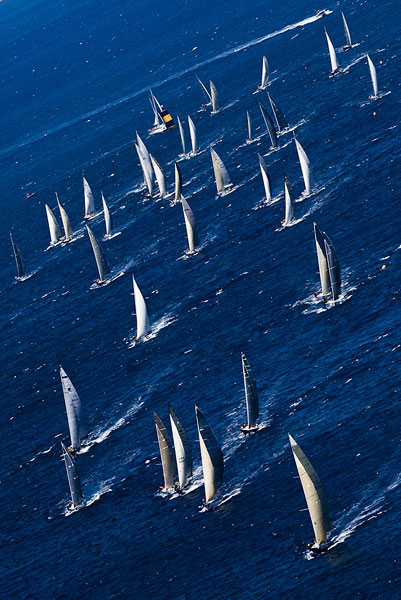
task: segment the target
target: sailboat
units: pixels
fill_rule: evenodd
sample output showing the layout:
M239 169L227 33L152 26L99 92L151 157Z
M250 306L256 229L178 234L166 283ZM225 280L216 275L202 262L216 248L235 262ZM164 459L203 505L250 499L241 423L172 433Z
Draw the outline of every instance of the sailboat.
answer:
M73 234L69 219L67 214L64 208L61 204L59 200L58 195L59 194L55 193L62 221L64 232L64 241L67 242L71 240Z
M85 212L84 216L84 220L88 220L92 218L95 214L94 196L90 187L85 177L83 176L84 203Z
M248 136L246 140L245 140L247 144L249 144L253 141L252 138L252 134L251 121L249 111L246 112L247 118L247 126Z
M265 109L261 103L259 103L259 105L266 127L267 131L269 135L271 142L271 149L274 149L278 147L278 144L276 132L272 121L270 117Z
M149 128L148 132L152 135L166 130L166 127L160 115L161 106L158 102L151 89L150 91L149 99L154 115L154 121L153 125ZM160 110L159 108L160 105Z
M285 218L281 223L284 228L291 224L294 219L293 208L293 204L292 193L290 185L286 175L284 179L285 189Z
M136 131L137 144L139 148L142 157L151 167L151 163L150 154L145 144L142 139Z
M338 300L341 293L341 274L338 260L332 243L326 233L322 232L314 222L314 232L318 261L321 286L321 297L325 306L330 299L334 304Z
M294 135L294 138L301 168L305 186L305 190L304 193L309 196L315 183L312 172L310 166L310 162L308 157L305 151L300 143Z
M294 439L289 434L289 438L295 462L302 486L314 532L315 538L308 546L312 551L318 553L323 551L328 548L328 539L327 534L332 529L332 525L326 496L322 485L318 476L307 457Z
M112 236L112 229L113 227L112 216L110 212L109 208L104 197L104 196L102 191L101 193L103 208L105 223L105 228L106 232L103 238L105 240L109 240Z
M149 132L152 133L156 133L156 129L162 131L174 129L176 126L168 110L164 108L154 95L152 91L150 91L150 98L151 104L155 114L155 121L153 126ZM156 123L156 113L158 115L157 124ZM165 128L160 128L161 124L163 124Z
M192 453L190 444L186 432L171 405L169 405L169 412L171 427L173 435L174 448L176 460L179 482L179 489L182 490L187 484L189 479L192 475Z
M188 249L186 252L187 254L191 254L195 252L195 248L199 243L199 239L194 216L192 211L188 203L185 198L181 195L181 200L183 211L186 228L188 241Z
M210 114L214 114L219 110L220 104L219 106L219 101L217 89L212 81L210 81L210 87L211 93L210 91L211 97L212 109L212 113Z
M133 338L133 340L138 341L145 337L150 331L150 325L147 310L146 304L143 296L135 280L134 276L132 276L133 286L133 292L135 304L135 309L137 326L137 330L136 337Z
M50 208L46 203L45 205L46 211L49 229L50 235L50 246L54 246L60 243L62 236L61 231L54 214Z
M71 502L67 503L67 507L70 511L76 509L84 505L84 499L82 494L80 481L78 473L76 469L75 462L74 458L62 442L61 443L63 457L66 469L70 492L71 494Z
M159 164L156 160L151 154L150 156L153 169L159 189L159 196L161 199L165 197L167 192L165 177L163 172Z
M217 493L218 489L223 482L224 464L223 455L221 449L214 433L208 422L203 414L196 405L195 410L197 422L199 439L201 452L205 496L204 500L206 507Z
M269 67L267 59L264 55L262 61L262 69L261 84L258 85L258 90L262 90L266 89L268 83L269 77Z
M366 55L369 67L372 82L373 90L373 96L369 96L370 99L377 99L378 95L378 89L377 76L376 69L372 61L369 56L370 55Z
M180 202L182 195L182 179L181 172L180 170L177 162L175 162L175 195L174 202L176 203Z
M178 115L177 117L177 120L180 134L182 149L182 154L179 156L186 156L185 138L184 133L183 127L180 119Z
M192 149L191 154L194 155L198 152L198 148L197 137L196 128L192 119L188 114L188 123L190 134L191 143Z
M326 29L325 28L325 33L329 50L330 59L331 63L331 69L330 76L333 76L339 73L340 69L337 59L335 50L330 38L328 34Z
M16 243L15 244L11 231L10 233L10 237L17 270L17 274L14 279L20 280L26 273L26 271L23 259L20 251Z
M153 191L153 170L152 165L149 154L149 160L137 143L135 146L138 156L143 173L144 177L144 181L148 191L145 196L151 198Z
M262 200L262 202L271 202L272 198L271 193L271 188L270 177L267 171L267 166L262 156L258 153L258 158L264 186L265 192L265 196Z
M213 148L210 148L212 161L214 172L216 185L218 194L223 192L233 186L231 182L229 175L225 166L223 162L217 153Z
M85 411L79 396L75 388L70 379L61 365L59 365L59 369L62 386L70 435L70 445L68 449L71 452L76 452L81 448L82 440L88 435L87 420Z
M258 429L257 421L259 414L259 404L257 387L255 378L254 378L247 360L244 353L241 353L242 367L243 372L245 396L247 413L247 423L240 427L242 432L246 434L256 432Z
M344 28L346 42L343 46L343 50L347 51L348 50L352 48L352 44L351 37L349 29L344 13L342 11L342 16Z
M157 435L162 464L164 483L161 487L163 491L170 492L174 491L174 478L176 473L172 443L168 435L166 428L161 420L154 411L154 416Z
M267 94L276 123L277 127L278 133L282 133L284 129L288 128L288 123L283 113L273 100L269 92L267 92Z
M197 75L196 76L196 77L199 83L206 101L201 105L201 110L204 110L206 107L211 106L212 102L212 98L210 92Z
M103 285L107 282L106 275L110 273L111 269L106 258L101 249L93 233L87 224L86 229L90 240L96 263L99 275L99 277L96 281L97 286Z

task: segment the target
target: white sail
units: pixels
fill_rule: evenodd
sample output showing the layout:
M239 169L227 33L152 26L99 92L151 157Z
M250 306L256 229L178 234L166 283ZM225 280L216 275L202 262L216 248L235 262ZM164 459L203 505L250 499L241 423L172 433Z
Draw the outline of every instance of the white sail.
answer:
M344 49L348 49L352 47L352 44L351 37L348 25L343 12L342 11L342 16L344 28L346 43L343 47Z
M212 98L210 93L206 86L203 83L196 74L196 77L200 85L205 97L207 104L208 105L212 103Z
M315 183L310 166L310 162L308 157L305 151L299 141L298 141L294 135L295 144L296 142L296 147L301 168L305 186L305 193L310 196L312 188L315 184Z
M325 31L326 37L329 50L330 59L331 63L331 72L334 74L337 70L339 67L337 60L336 53L334 47L328 34L326 30Z
M213 148L210 148L215 178L217 190L218 194L224 191L224 190L232 185L229 175L225 166L223 162L217 153Z
M152 91L151 89L150 91L150 95L149 99L154 113L154 121L153 128L160 127L158 126L164 125L162 118L161 118L159 110L162 110L160 103L157 100Z
M190 134L192 150L192 154L196 154L198 150L196 128L191 117L189 115L188 117L188 122Z
M138 133L137 131L136 133L137 143L140 150L142 156L149 164L151 163L150 154L146 146L141 138Z
M209 502L216 494L223 480L224 462L222 453L220 447L212 429L204 416L197 406L195 406L201 455L206 502Z
M110 267L107 260L102 251L93 233L90 228L86 225L87 232L90 240L96 263L99 275L98 284L103 284L106 280L106 275L110 273L111 271Z
M147 161L137 143L135 146L138 156L143 173L145 183L147 187L149 195L151 196L153 192L153 169L150 162Z
M248 137L246 141L249 142L253 141L252 140L252 134L251 121L249 111L247 111L247 123Z
M181 200L182 194L182 178L180 170L178 165L176 161L175 166L175 202L179 202Z
M269 67L267 59L264 55L263 57L262 64L262 75L260 89L265 89L268 82L269 76Z
M154 155L150 155L153 169L155 174L157 183L159 188L159 194L160 198L164 198L166 195L167 191L164 173L163 172L159 164L153 156Z
M59 369L62 387L66 410L71 442L71 450L76 451L81 447L81 442L88 434L86 415L82 403L78 394L70 379L61 365L59 365Z
M162 464L164 483L164 487L166 491L174 488L174 484L175 468L173 456L173 447L165 426L156 413L154 411L154 416Z
M186 154L185 139L183 127L180 119L178 115L177 117L177 120L179 128L180 135L182 148L182 154L184 155Z
M181 489L185 486L188 481L188 478L192 476L192 454L191 449L187 435L183 426L179 420L171 405L169 405L170 422L173 435L174 448L176 459L179 483Z
M111 214L103 194L103 192L101 192L101 193L104 215L105 222L106 236L111 236L112 234L112 219Z
M320 480L307 457L294 439L289 434L289 438L293 454L305 497L315 536L315 547L318 549L327 542L327 533L332 527L327 500Z
M60 213L62 221L64 232L64 236L66 241L70 240L73 234L69 219L67 214L65 210L62 206L59 200L58 195L59 194L55 193Z
M187 232L188 244L190 252L194 252L196 246L199 242L197 230L194 216L192 211L188 203L185 198L181 195L181 200Z
M94 214L95 212L94 197L91 189L85 177L83 175L84 204L85 210L84 218L88 218Z
M52 246L58 243L62 236L60 229L54 214L50 208L47 204L45 204L46 212L48 223L50 235L50 245Z
M258 153L259 164L262 176L265 192L265 201L269 202L272 200L271 191L270 178L267 171L267 166L262 156Z
M212 105L212 112L214 113L218 111L220 105L219 104L218 93L216 88L213 82L211 80L210 82L211 97Z
M367 57L370 72L373 88L373 98L377 98L378 94L378 87L376 69L372 61L369 56L370 55L366 55Z
M63 457L66 469L67 475L71 496L71 502L67 505L69 509L74 509L78 508L84 504L84 500L83 498L79 476L75 466L75 462L72 455L61 441Z
M315 222L314 225L314 231L316 247L319 268L319 272L321 284L321 291L323 299L327 298L329 291L329 273L328 268L327 257L325 248L325 244L324 237Z
M145 336L149 333L150 329L150 325L147 310L145 301L133 275L132 279L133 281L133 289L134 293L135 307L137 326L137 334L135 339L138 340Z
M291 188L288 180L286 176L285 178L285 217L283 225L288 226L294 218L293 213L293 202Z

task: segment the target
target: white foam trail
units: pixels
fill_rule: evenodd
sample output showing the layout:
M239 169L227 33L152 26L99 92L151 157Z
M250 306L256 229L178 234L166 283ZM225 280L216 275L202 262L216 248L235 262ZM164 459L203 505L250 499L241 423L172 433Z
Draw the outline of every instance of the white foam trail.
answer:
M152 325L150 333L139 340L133 340L133 334L128 336L126 340L128 343L128 348L133 348L150 340L154 338L158 335L159 331L175 322L177 319L177 317L170 313L171 314L166 314Z

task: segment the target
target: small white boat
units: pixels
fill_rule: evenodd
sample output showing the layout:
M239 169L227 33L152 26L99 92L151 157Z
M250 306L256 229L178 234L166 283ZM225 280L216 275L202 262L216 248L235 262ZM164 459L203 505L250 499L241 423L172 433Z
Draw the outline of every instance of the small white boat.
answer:
M366 55L369 67L372 82L373 90L373 95L369 96L369 98L373 99L377 99L378 95L378 86L376 69L372 61L369 56L370 55Z
M258 393L255 379L251 371L250 366L246 358L244 353L241 353L242 366L247 415L247 423L240 426L242 432L246 434L251 433L255 433L258 429L257 420L259 416L259 406Z
M179 490L182 490L187 484L192 475L192 452L188 437L184 428L177 416L171 405L169 405L169 410L170 422L173 435L174 448L179 482Z
M174 482L174 478L176 473L174 457L172 444L167 432L166 428L158 415L154 412L154 417L158 441L162 464L164 484L160 488L165 492L170 493L174 493L175 489Z
M305 194L310 195L313 187L315 186L315 183L310 165L309 159L304 149L300 143L294 135L294 139L296 146L297 151L305 186Z
M224 465L224 461L222 452L220 446L214 433L208 422L203 414L196 405L195 410L197 422L201 454L205 495L204 502L206 507L216 495L219 488L223 481Z
M91 244L97 267L98 271L99 277L96 281L97 286L103 286L107 281L106 275L111 274L111 269L105 256L101 249L99 244L90 228L86 224L86 228Z
M248 136L246 140L245 140L247 144L249 144L253 141L252 138L252 132L251 121L249 111L246 112L247 118L247 128Z
M325 28L325 33L328 46L330 59L331 63L331 69L330 76L332 76L336 75L340 72L340 68L337 59L336 53L334 47L326 29Z
M264 55L263 57L262 62L262 70L261 83L259 84L257 89L261 91L266 89L269 79L269 67L267 59Z
M191 154L194 155L198 152L198 148L197 135L196 128L192 119L188 114L188 123L190 134L191 143L192 149Z
M133 292L135 304L135 308L137 328L136 337L132 340L136 342L141 340L149 334L150 330L150 324L146 304L144 298L140 289L136 282L134 276L132 276L133 286Z
M184 132L182 124L180 119L178 115L177 117L177 121L179 129L181 142L182 150L182 154L179 156L186 156L186 149Z
M112 216L110 212L109 208L104 197L103 192L101 192L101 195L104 215L105 223L105 234L103 239L107 240L111 238L113 234L113 230L112 232L113 227Z
M78 509L84 505L84 498L81 489L81 485L78 473L75 465L75 461L72 455L61 441L62 452L68 480L71 497L71 501L67 505L67 509L70 511Z
M223 192L233 186L231 182L229 175L225 166L223 162L217 153L213 148L210 148L212 161L214 172L216 185L218 194Z
M271 202L272 198L271 193L271 186L270 177L268 173L267 166L262 156L258 153L258 158L263 182L265 191L265 196L262 200L262 202Z
M144 181L148 191L145 196L149 198L153 195L153 169L149 152L144 153L143 149L138 145L140 144L135 144L135 146L140 163L144 177Z
M16 264L17 274L14 279L21 280L26 274L26 270L22 256L22 255L19 248L16 243L15 243L11 232L10 231L10 236L15 262Z
M153 156L154 155L150 155L152 164L159 190L159 196L162 200L166 195L167 193L167 189L164 174L159 164Z
M59 365L59 372L62 385L62 389L65 403L67 417L70 435L70 444L69 451L74 453L81 449L82 441L88 434L87 419L85 411L80 398L75 388L70 379L61 365Z
M84 202L84 210L85 208L84 219L85 221L90 219L94 217L95 213L95 209L94 198L92 191L85 177L83 175L83 180Z
M341 273L338 259L333 245L330 239L325 232L321 232L315 222L314 225L314 232L318 261L321 286L321 292L315 294L317 298L320 295L324 305L330 300L334 305L341 295L342 284L341 283Z
M181 200L183 211L186 228L187 234L188 243L188 247L187 254L191 254L195 252L196 247L199 243L199 239L194 216L192 211L188 203L185 198L181 195Z
M212 99L211 94L205 85L196 74L196 77L202 90L205 100L205 101L201 106L201 110L205 110L207 107L212 105Z
M177 203L181 201L182 195L182 178L180 169L177 162L175 162L175 193L174 202Z
M210 81L210 87L211 93L210 91L212 107L212 113L210 114L215 114L219 109L220 107L217 89L212 81Z
M291 188L287 177L284 178L285 196L285 218L281 223L284 228L290 225L294 218L294 205L293 201Z
M344 28L344 30L346 42L343 46L343 50L347 51L348 50L352 48L352 44L351 37L349 29L344 13L342 11L342 16Z
M61 243L62 241L62 236L60 228L54 214L50 208L46 203L45 205L46 213L47 217L50 235L50 246L52 247Z
M260 102L259 105L266 127L268 133L270 138L271 144L270 148L275 150L278 146L278 144L277 135L275 130L274 125L269 115L266 110Z
M62 221L64 232L64 241L67 242L71 240L73 235L72 228L67 214L64 208L61 204L59 200L58 195L59 194L55 193Z

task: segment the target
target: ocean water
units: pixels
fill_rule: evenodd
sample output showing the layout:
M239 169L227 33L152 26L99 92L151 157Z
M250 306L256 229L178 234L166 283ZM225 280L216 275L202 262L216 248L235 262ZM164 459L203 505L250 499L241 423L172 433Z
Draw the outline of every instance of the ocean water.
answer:
M0 118L1 203L0 342L3 351L1 421L2 585L2 597L23 599L134 598L186 599L289 598L400 598L398 519L401 496L399 382L401 354L399 185L401 161L398 2L346 1L323 6L315 2L177 2L161 5L144 0L138 2L5 0L0 3L2 108ZM187 114L195 120L202 154L180 163L186 197L196 217L202 248L196 256L185 258L186 236L181 207L144 198L141 173L133 143L137 130L163 168L172 192L174 165L180 151L178 130L148 137L147 130L153 119L147 95L150 88L175 117L179 113L187 132ZM192 440L197 488L182 498L162 498L157 492L162 476L152 411L166 421L168 401L174 406ZM57 365L58 358L75 384L90 417L89 445L76 459L87 507L67 516L68 486L59 448L68 431ZM305 549L313 534L286 433L292 433L314 465L326 489L334 525L331 551L313 559ZM82 170L91 185L99 212L101 190L109 203L118 237L101 244L115 273L124 273L105 288L90 290L97 270L83 226ZM309 156L317 184L317 193L303 199L303 181L291 132L279 137L280 151L270 152L257 102L268 103L265 93L255 94L264 53L272 68L270 90ZM226 472L218 509L200 513L202 491L194 403L205 413L223 448ZM320 286L313 235L313 220L329 234L337 250L344 284L343 302L326 310L312 296ZM240 352L246 353L258 383L263 427L257 435L245 439L237 427L245 421ZM55 191L67 210L74 230L82 233L74 243L45 251L49 243L44 203L56 208ZM154 334L147 343L129 347L135 328L131 290L132 272L146 299ZM224 161L236 190L217 199L209 150L211 143ZM198 111L203 99L195 74L205 81L214 80L222 105L217 115ZM294 190L296 224L282 232L284 173ZM260 207L263 190L256 152L265 155L277 203ZM12 231L32 278L16 284L8 232ZM331 79L324 25L333 40L343 72ZM381 98L373 102L366 53L376 64ZM345 12L356 47L344 53L341 10ZM260 141L245 145L247 109ZM90 224L99 239L104 231L101 213ZM331 12L322 18L314 16L322 7Z

